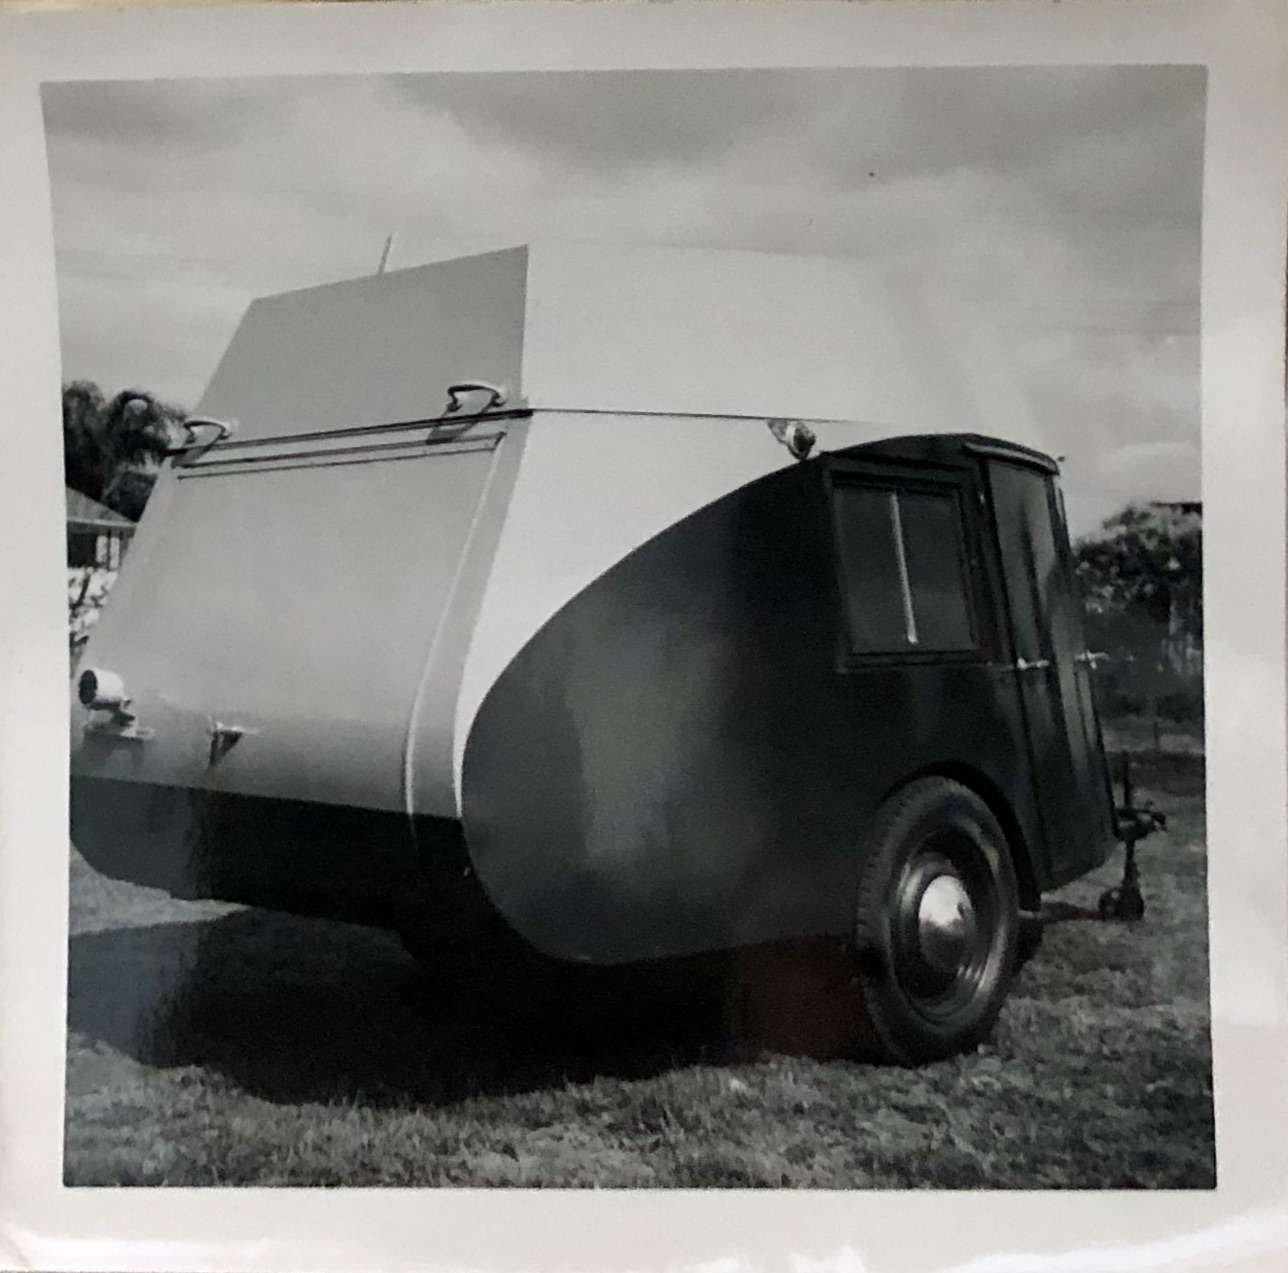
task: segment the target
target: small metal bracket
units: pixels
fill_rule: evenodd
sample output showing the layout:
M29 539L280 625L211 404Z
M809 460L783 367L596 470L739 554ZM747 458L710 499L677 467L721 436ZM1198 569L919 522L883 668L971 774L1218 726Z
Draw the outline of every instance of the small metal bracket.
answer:
M117 727L108 722L93 722L86 726L85 733L90 736L117 741L143 743L155 738L155 729L136 726Z
M85 727L86 735L107 739L113 741L136 742L147 742L155 736L155 729L138 726L136 716L128 710L128 699L120 706L110 710L110 715L105 719L91 720Z
M229 438L237 431L238 422L234 420L227 421L208 417L192 417L182 422L188 436L180 445L167 451L167 455L176 458L176 462L181 465L191 464L217 443ZM203 437L198 437L198 430L211 430L210 435Z
M485 381L465 381L452 384L448 388L448 403L444 414L450 415L462 410L465 395L473 393L486 393L489 399L478 414L504 406L508 400L508 393L505 388Z
M210 737L209 762L212 766L224 757L242 737L248 734L258 734L258 730L234 724L227 724L217 721L210 724L209 729Z

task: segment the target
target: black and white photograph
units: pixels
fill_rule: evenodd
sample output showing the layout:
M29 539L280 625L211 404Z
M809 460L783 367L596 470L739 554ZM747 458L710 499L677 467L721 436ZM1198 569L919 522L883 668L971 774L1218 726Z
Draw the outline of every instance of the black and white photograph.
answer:
M1216 1178L1208 960L1199 322L1206 72L1200 65L454 73L49 83L43 89L57 275L66 496L71 835L64 1183L77 1186L518 1186L526 1188L1212 1190Z
M307 1273L436 1269L477 1273L1043 1273L1282 1269L1288 1246L1288 827L1285 247L1288 237L1288 13L1272 0L476 4L384 1L0 15L0 466L11 478L0 520L0 1269Z

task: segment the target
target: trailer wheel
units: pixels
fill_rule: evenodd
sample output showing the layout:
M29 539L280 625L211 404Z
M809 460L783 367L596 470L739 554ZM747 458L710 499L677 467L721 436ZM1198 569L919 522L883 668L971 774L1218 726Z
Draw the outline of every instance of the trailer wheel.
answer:
M1003 1004L1016 963L1019 922L1017 881L1005 835L987 805L970 789L950 779L934 776L914 781L890 798L878 811L868 839L859 892L854 936L858 986L880 1059L910 1065L939 1059L973 1048L987 1036Z

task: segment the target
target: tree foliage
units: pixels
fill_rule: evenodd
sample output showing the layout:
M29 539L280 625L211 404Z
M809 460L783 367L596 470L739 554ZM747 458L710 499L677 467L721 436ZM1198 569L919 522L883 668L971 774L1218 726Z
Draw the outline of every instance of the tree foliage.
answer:
M1086 599L1088 644L1111 656L1105 677L1113 694L1136 705L1161 703L1172 713L1194 714L1201 709L1202 684L1201 661L1203 617L1202 592L1202 515L1198 504L1129 506L1105 521L1099 531L1082 539L1075 547L1075 561Z
M186 412L142 390L124 390L109 399L94 382L81 380L64 385L62 397L65 470L65 484L135 521L141 515L155 478L156 465L174 440Z

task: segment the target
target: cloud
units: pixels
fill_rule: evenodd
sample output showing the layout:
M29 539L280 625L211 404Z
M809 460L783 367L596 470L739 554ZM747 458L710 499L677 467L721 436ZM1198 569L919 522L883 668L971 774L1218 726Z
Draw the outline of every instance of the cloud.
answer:
M1198 444L1180 440L1114 446L1112 442L1097 450L1090 465L1077 472L1067 465L1063 482L1071 527L1075 536L1089 532L1128 504L1141 504L1152 500L1175 501L1200 499Z
M730 70L701 73L700 89L692 71L632 71L473 75L399 76L389 81L392 92L428 118L450 115L484 147L495 146L541 155L544 160L591 173L623 173L636 169L704 164L725 155L749 133L764 135L806 125L817 90L817 75L780 71Z
M994 324L1040 416L1069 459L1070 511L1120 495L1111 458L1122 447L1175 441L1173 480L1196 487L1198 396L1197 303L1204 85L1202 68L1087 67L488 74L50 85L45 89L66 375L92 375L109 388L138 383L194 403L247 302L255 295L351 276L373 269L387 233L399 230L396 260L406 265L441 240L504 244L542 238L647 242L860 256L906 264L974 302ZM1156 471L1138 465L1135 479L1148 485Z
M41 92L46 131L52 146L85 138L109 150L150 155L178 153L200 155L237 144L266 112L279 113L279 98L271 82L248 80L193 80L184 82L184 91L178 94L172 81L93 81L45 84Z
M638 168L706 164L736 153L752 138L757 153L832 173L840 186L962 167L1004 172L1043 163L1071 142L1121 133L1125 120L1149 129L1203 109L1203 68L1077 67L987 68L759 69L581 72L534 75L509 74L400 76L386 81L393 93L431 117L449 113L484 144L498 143L593 173L622 173ZM1166 169L1183 188L1189 175L1172 163Z

